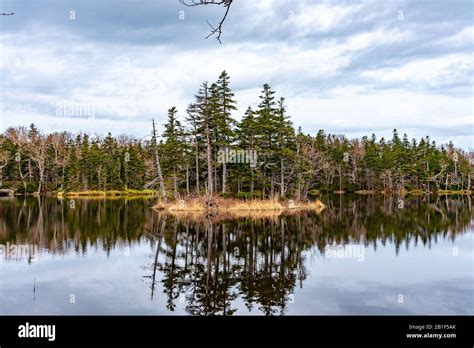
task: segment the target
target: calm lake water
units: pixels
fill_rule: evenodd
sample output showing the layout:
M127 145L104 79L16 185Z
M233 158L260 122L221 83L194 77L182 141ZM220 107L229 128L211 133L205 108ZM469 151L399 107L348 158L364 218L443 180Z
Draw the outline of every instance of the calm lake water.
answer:
M73 201L52 199L18 198L0 200L0 314L184 314L201 315L224 314L228 315L335 314L474 314L473 216L470 197L423 197L407 198L402 202L396 198L366 196L360 197L344 196L321 196L327 208L319 214L314 212L254 217L204 216L171 216L151 210L154 199L78 200Z

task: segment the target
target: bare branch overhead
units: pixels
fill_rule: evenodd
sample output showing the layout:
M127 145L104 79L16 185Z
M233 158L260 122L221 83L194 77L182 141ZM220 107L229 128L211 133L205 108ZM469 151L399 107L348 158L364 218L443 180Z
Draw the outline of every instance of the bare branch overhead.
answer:
M212 36L215 36L219 43L222 43L220 39L222 34L222 26L226 19L230 9L230 7L234 0L179 0L183 5L191 7L195 6L204 5L222 5L226 9L224 15L220 21L217 26L214 26L208 22L207 22L211 29L210 33L206 37L206 39Z

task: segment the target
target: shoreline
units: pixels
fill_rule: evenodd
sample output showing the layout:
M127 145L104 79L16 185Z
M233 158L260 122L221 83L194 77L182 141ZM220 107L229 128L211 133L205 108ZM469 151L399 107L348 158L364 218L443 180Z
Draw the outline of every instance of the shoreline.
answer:
M330 194L339 195L386 195L413 196L436 195L442 196L461 195L474 195L474 190L445 190L427 191L419 189L408 190L404 189L400 191L367 190L345 191L329 191L311 190L307 196L311 198L316 198L322 195ZM40 196L45 197L66 198L64 197L85 198L115 198L138 197L158 197L160 192L148 189L142 190L127 189L129 190L94 190L72 191L67 191L49 192ZM5 191L9 191L9 193L4 195L0 195L0 197L13 197L24 196L37 197L38 193L20 194L11 189L2 189ZM226 198L218 196L218 199L241 200L239 201L256 200L271 201L275 199L269 198L262 199L258 198ZM187 199L201 199L205 196L197 197L193 196ZM170 199L172 202L174 199Z

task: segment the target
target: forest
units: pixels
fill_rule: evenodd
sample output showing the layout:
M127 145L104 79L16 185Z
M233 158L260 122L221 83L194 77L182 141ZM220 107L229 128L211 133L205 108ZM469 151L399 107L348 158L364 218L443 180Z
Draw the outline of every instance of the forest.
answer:
M328 134L322 129L315 134L307 134L300 128L296 129L287 112L285 98L276 96L275 91L267 84L263 85L257 108L238 111L228 72L223 71L214 83L203 82L186 110L179 111L174 107L169 107L166 123L160 127L154 120L150 126L150 135L143 138L121 135L92 136L85 133L74 134L65 131L45 134L34 125L9 128L0 136L0 188L14 190L16 194L52 195L61 192L153 192L166 199L184 199L188 197L213 196L244 198L292 198L302 200L317 192L384 192L388 193L413 192L452 192L471 193L472 154L456 147L451 143L438 146L429 136L419 139L409 139L407 134L400 135L394 129L391 139L377 138L375 134L356 139L348 139L345 135Z

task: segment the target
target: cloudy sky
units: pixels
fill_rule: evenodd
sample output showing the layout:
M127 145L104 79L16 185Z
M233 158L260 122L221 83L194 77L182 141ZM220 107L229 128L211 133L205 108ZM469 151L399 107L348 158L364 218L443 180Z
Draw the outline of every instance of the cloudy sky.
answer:
M390 136L393 128L416 138L429 135L439 143L451 141L466 149L473 148L473 49L474 43L473 4L472 0L389 1L255 0L235 0L225 24L221 45L214 38L204 39L210 30L206 22L217 23L224 11L218 6L185 7L176 0L2 0L0 10L4 13L15 12L13 16L0 16L1 71L0 132L11 126L35 124L46 132L65 130L92 134L125 133L141 137L150 133L150 121L153 117L163 124L168 107L177 106L181 116L203 80L214 81L222 70L228 70L239 108L234 117L239 119L247 107L256 105L262 84L269 83L280 96L284 96L294 123L310 134L322 128L328 132L357 137L374 132L379 136Z

